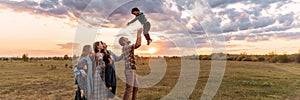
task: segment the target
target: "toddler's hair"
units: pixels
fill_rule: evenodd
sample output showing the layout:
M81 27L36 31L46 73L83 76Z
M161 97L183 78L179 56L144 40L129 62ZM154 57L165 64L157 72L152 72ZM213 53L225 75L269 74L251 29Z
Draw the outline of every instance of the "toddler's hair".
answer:
M134 11L141 11L136 7L131 10L131 14L133 14Z

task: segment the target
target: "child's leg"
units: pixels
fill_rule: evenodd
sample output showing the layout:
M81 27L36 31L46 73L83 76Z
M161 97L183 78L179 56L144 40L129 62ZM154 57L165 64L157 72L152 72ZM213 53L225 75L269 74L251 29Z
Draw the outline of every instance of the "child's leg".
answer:
M149 34L149 33L151 26L149 22L148 22L144 24L143 27L143 34L145 35ZM148 41L147 37L146 38ZM151 39L151 38L150 37L150 39Z
M152 42L152 40L149 34L149 33L151 26L149 22L148 22L144 24L143 29L143 33L147 41L147 45L151 44L149 43Z

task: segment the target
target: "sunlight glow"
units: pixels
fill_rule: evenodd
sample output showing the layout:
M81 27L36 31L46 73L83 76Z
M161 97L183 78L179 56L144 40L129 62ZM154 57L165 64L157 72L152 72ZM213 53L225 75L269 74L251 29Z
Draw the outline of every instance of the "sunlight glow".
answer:
M150 48L148 51L149 53L153 54L158 51L157 50L156 48Z

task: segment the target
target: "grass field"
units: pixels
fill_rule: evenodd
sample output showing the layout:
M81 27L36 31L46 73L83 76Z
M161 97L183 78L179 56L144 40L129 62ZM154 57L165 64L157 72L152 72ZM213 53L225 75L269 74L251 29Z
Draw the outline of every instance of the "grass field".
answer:
M281 64L275 64L260 62L244 62L228 61L223 81L214 99L218 100L223 99L264 99L262 100L268 99L272 100L277 99L281 99L300 100L300 64L293 63ZM57 99L68 99L72 100L76 91L76 87L73 82L74 75L70 67L72 63L71 61L44 61L24 62L18 61L8 62L0 61L0 99L3 100L36 99L48 99L52 100ZM168 65L166 74L160 82L151 88L143 88L139 89L138 96L139 100L147 100L158 99L168 94L175 85L179 76L180 70L180 59L173 58L175 59L166 60ZM199 99L202 93L208 79L210 70L210 61L200 61L201 67L197 84L192 94L189 98L192 99ZM146 75L150 73L150 69L148 65L148 60L144 59L137 62L138 68L137 73L140 75ZM118 78L117 96L122 98L125 85L125 83ZM117 63L117 71L121 72L123 68L123 61Z

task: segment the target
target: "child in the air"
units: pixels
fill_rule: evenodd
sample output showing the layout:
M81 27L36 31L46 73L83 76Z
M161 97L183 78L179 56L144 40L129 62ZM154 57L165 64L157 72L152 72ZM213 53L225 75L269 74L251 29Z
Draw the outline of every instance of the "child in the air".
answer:
M133 23L137 20L143 25L143 33L147 41L147 45L148 45L152 42L152 38L151 40L149 33L151 26L151 25L147 20L147 19L143 13L141 12L140 11L138 8L133 8L131 12L131 14L135 15L136 17L126 24L129 25Z

